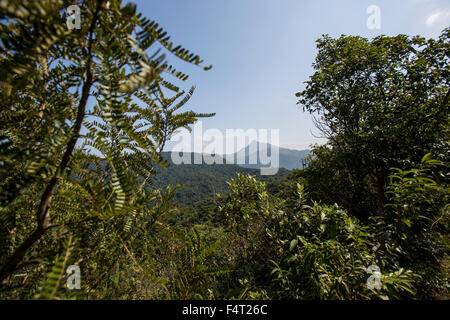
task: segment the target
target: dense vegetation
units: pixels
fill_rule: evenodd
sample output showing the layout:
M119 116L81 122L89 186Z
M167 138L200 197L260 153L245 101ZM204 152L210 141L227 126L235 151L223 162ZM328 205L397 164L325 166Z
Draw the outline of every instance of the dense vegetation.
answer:
M153 184L155 188L164 189L171 185L182 185L174 193L174 200L182 211L170 220L173 224L201 223L219 221L215 212L217 207L217 194L223 194L228 192L228 186L227 182L234 178L238 173L242 174L256 176L259 180L269 183L289 174L289 171L281 168L276 175L264 176L260 176L260 170L247 168L232 164L188 164L176 165L171 161L171 152L163 152L162 157L167 163L167 167L157 169L155 174L150 180ZM193 162L193 155L191 152L190 156Z
M166 171L162 149L175 131L210 115L181 110L195 90L185 91L173 83L188 80L188 76L170 66L165 55L208 69L198 55L173 44L165 31L156 22L143 17L132 4L123 5L121 1L0 1L0 93L2 104L0 119L0 293L1 299L233 299L424 299L449 297L448 269L449 265L449 80L450 28L443 31L439 39L381 36L371 40L350 36L319 38L314 73L298 96L305 111L312 113L329 143L314 148L307 170L281 171L281 175L264 180L251 169L231 166L182 166ZM80 5L83 22L80 30L67 30L65 8L74 3ZM68 290L66 269L71 265L80 266L81 289ZM380 288L367 286L368 277L379 276ZM380 272L371 273L369 267L375 266ZM208 183L219 188L211 193Z

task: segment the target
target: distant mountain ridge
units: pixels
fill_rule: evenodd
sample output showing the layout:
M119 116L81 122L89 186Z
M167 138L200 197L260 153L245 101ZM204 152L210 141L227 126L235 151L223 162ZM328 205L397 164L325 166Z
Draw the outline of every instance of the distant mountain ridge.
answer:
M303 169L302 160L311 154L311 150L297 150L279 147L273 145L255 141L252 142L237 152L229 154L222 154L212 155L218 159L217 164L232 164L247 168L256 169L272 167L283 168L288 170L299 169ZM185 157L190 159L187 164L194 164L194 155L197 155L197 160L206 155L204 154L187 152L186 153L180 152L175 156L180 159ZM165 152L167 156L171 155L172 151ZM278 151L278 159L275 159L276 153ZM195 163L198 164L207 164L203 161L202 163ZM262 159L260 156L260 150L263 157ZM274 153L272 156L272 150Z
M266 165L259 156L259 151L261 150L263 155L267 155L269 161L271 157L271 152L274 148L278 148L278 152L279 158L278 163L278 167L290 170L297 169L302 169L302 160L312 152L309 150L296 150L279 147L255 141L254 141L248 145L244 148L237 152L233 154L236 163L241 154L245 153L245 161L242 161L242 156L240 162L244 162L244 164L238 164L241 166L248 168L255 168L253 169L268 167L271 165ZM253 159L257 159L256 163L249 163Z
M188 153L187 157L191 159L191 164L175 164L172 160L172 152L163 152L163 158L168 164L168 168L157 168L157 173L152 179L152 183L158 188L164 188L170 184L174 185L181 184L184 186L176 192L176 198L178 202L187 207L191 206L195 203L205 199L210 199L214 197L216 193L228 193L228 188L227 181L236 177L237 173L248 174L255 176L261 181L270 182L275 180L288 174L289 170L280 169L276 175L270 176L260 176L260 170L251 168L247 168L233 164L193 164L194 157L194 153Z

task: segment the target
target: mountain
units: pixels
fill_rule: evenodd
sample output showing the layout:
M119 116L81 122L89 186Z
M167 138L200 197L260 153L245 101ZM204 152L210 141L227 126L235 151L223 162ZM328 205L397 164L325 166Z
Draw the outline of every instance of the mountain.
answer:
M268 165L264 165L263 161L259 156L259 152L261 149L262 154L266 154L270 160L271 154L271 150L275 147L269 144L253 141L246 147L237 152L233 154L234 159L234 163L237 163L238 156L245 154L245 164L239 165L246 168L261 168L268 167ZM289 170L298 169L302 169L302 160L312 152L309 150L296 150L279 147L277 147L279 155L278 168L284 168ZM251 159L257 159L256 163L249 164Z

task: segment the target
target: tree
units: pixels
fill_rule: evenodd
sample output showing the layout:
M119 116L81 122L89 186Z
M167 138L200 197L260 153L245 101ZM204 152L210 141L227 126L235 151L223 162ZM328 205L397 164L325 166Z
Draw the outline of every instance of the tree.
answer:
M447 285L442 270L447 258L448 209L449 127L449 79L450 28L446 28L438 39L411 38L404 35L392 37L380 36L370 40L359 37L345 36L335 39L325 36L317 41L319 51L314 64L316 71L307 83L305 90L297 94L303 109L317 116L316 125L328 140L325 145L315 147L313 160L308 168L299 173L313 199L330 204L336 203L346 208L352 216L356 216L376 229L377 253L388 258L378 266L382 268L404 268L410 270L420 277L414 281L414 287L419 297L427 298L445 295Z
M132 4L122 5L122 0L70 1L1 1L0 62L3 71L0 76L0 94L2 102L2 112L0 118L0 208L2 224L1 234L2 238L0 280L4 285L13 273L24 267L28 273L38 272L40 259L51 260L49 243L63 241L71 233L75 233L79 244L85 244L84 250L105 241L99 229L129 228L133 219L140 215L150 217L154 220L172 208L166 204L172 192L169 188L167 195L149 189L146 183L156 164L161 164L161 153L166 141L177 128L190 126L199 117L213 115L190 112L176 113L188 100L193 90L174 106L170 105L185 94L163 77L166 73L184 81L189 77L170 66L161 50L167 51L188 63L202 65L200 57L179 46L174 46L166 32L156 22L141 16ZM67 29L65 8L74 4L80 7L82 24L80 30ZM148 104L144 108L132 101L136 96ZM173 98L165 98L164 90L177 93ZM33 247L35 259L27 255Z

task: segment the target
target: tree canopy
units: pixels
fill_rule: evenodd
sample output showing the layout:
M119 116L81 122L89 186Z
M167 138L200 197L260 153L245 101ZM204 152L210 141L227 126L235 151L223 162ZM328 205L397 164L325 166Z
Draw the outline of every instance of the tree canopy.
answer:
M316 124L329 142L312 150L307 169L281 172L267 179L252 174L257 170L235 166L184 166L171 171L163 171L170 163L162 150L179 128L188 128L200 118L215 115L182 110L194 93L194 86L183 87L189 76L168 64L173 58L209 70L199 56L171 42L168 34L156 21L143 17L134 4L125 4L120 0L0 1L0 199L0 299L407 299L448 298L449 235L449 77L450 29L446 28L438 39L400 36L369 39L355 36L323 37L317 41L318 53L313 65L316 70L297 97L304 110L316 116ZM69 5L80 7L80 29L68 28ZM69 272L81 272L82 281L71 288ZM181 193L181 180L190 179Z

